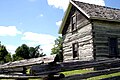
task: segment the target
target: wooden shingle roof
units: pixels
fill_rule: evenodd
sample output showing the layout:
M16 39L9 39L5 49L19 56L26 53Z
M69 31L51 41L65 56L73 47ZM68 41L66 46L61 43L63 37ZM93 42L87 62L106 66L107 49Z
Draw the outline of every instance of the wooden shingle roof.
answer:
M73 6L74 6L81 12L89 19L93 19L104 20L109 21L120 22L120 9L112 8L104 6L103 6L92 4L80 2L81 1L70 0L69 6L68 7L63 18L62 23L60 27L59 32L61 34L66 22L68 16L72 7Z
M98 5L90 4L77 1L72 1L83 10L86 11L84 12L90 16L90 18L100 18L112 20L120 20L120 9L112 8Z

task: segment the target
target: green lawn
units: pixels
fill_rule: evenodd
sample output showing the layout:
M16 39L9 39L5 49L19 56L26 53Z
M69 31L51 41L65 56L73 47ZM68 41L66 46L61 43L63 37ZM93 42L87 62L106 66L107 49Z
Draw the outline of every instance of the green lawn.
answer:
M92 68L91 70L86 70L82 69L84 70L75 70L71 71L61 72L62 73L66 76L74 75L77 74L81 74L86 73L93 72ZM107 78L116 76L120 76L120 72L119 72L117 73L116 73L105 75L98 76L89 78L86 80L97 80ZM43 80L41 79L28 79L31 80Z
M86 80L97 80L107 78L118 76L120 76L120 72L116 73L113 73L111 74L98 76L89 78Z
M81 74L91 72L94 70L74 70L72 71L60 72L62 73L66 76L74 75L77 74Z
M91 72L94 70L72 70L74 71L70 71L62 72L62 73L66 75L64 76L68 76L77 74L81 74ZM120 76L120 72L116 73L113 73L111 74L98 76L89 78L86 80L97 80L107 78L118 76Z
M93 70L86 70L82 69L84 70L75 70L71 71L61 72L62 73L66 76L74 75L77 74L81 74L86 73L93 72ZM120 72L116 73L105 75L98 76L89 78L86 80L97 80L111 77L120 76ZM1 80L15 80L13 79L0 79ZM28 79L31 80L43 80L39 78L40 79ZM28 71L29 73L29 70Z

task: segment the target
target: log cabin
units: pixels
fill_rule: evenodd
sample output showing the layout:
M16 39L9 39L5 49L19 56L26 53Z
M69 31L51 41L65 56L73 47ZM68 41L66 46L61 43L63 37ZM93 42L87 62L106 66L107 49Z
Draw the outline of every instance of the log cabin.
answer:
M112 8L109 7L92 4L85 3L77 1L71 0L70 0L69 4L64 16L59 30L59 34L62 34L63 40L63 52L64 60L79 60L86 61L103 59L114 58L119 58L120 56L120 9Z

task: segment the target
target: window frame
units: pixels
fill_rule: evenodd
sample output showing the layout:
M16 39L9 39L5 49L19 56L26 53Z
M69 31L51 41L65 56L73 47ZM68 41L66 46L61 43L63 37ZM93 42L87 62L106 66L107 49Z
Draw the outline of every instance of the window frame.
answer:
M118 51L118 38L116 37L109 37L108 40L109 53L109 57L116 57L117 58L119 54ZM114 47L115 51L112 50ZM114 43L116 44L111 44ZM115 47L115 45L116 45L116 46ZM114 52L116 53L113 53Z
M78 42L75 43L74 44L73 42L72 47L73 59L76 58L80 57L79 56L79 51L78 53L79 49Z
M72 32L76 31L77 29L77 14L74 14L72 17L71 21L73 22L71 24L72 28Z

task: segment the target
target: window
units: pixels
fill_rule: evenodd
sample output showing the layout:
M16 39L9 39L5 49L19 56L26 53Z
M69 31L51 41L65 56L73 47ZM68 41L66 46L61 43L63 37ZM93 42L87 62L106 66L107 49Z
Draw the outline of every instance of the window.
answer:
M76 15L73 15L72 18L72 31L75 31L77 28L77 19Z
M78 56L78 43L75 43L71 46L73 46L73 58L79 57Z
M118 57L118 43L117 38L109 38L109 51L110 57Z

